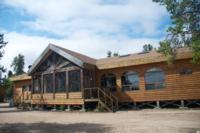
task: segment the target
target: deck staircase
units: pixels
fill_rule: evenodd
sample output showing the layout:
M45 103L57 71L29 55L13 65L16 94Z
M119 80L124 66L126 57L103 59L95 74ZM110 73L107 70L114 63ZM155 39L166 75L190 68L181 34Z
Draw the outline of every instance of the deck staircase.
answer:
M84 89L84 98L86 102L91 101L96 101L98 102L98 106L104 108L106 111L113 112L117 111L118 107L118 98L111 93L110 91L106 91L106 89L101 89L103 88L94 87L96 88L88 88Z
M15 101L18 107L18 108L23 109L24 109L28 108L31 102L31 94L27 94L27 99L24 98L24 93L21 93L16 99L16 101Z

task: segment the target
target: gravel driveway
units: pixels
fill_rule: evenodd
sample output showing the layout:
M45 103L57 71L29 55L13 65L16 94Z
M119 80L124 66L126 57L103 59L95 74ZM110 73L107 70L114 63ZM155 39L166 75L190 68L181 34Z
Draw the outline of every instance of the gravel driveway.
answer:
M199 133L196 131L200 131L200 110L194 110L188 109L182 110L178 109L174 110L170 109L163 109L159 110L157 109L134 111L119 111L116 113L100 113L78 112L61 112L39 111L21 111L14 108L8 108L6 104L0 104L0 133Z

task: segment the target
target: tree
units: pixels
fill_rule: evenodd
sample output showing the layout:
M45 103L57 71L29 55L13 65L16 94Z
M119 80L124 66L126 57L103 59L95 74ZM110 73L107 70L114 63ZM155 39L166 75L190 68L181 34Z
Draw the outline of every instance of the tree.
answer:
M148 52L153 50L153 46L150 44L145 44L143 47L143 52Z
M172 21L172 26L171 26L167 29L168 34L166 38L163 42L160 42L160 46L159 50L161 53L173 56L176 55L176 49L180 47L187 47L191 48L193 53L193 57L192 61L196 64L200 64L200 1L198 0L154 0L152 1L157 2L162 5L166 6L167 11L170 13Z
M24 73L24 63L25 65L24 60L24 56L20 54L19 55L15 57L11 65L11 68L12 66L15 73L15 75L19 75Z
M4 34L0 34L0 61L3 56L4 52L2 49L2 48L6 46L7 42L4 42ZM3 81L2 76L2 72L3 74L6 70L1 64L0 67L0 87L2 85Z
M6 89L6 93L5 91L6 95L7 98L12 98L13 94L13 85L12 81L9 80L9 78L5 80L4 85Z
M13 73L10 69L8 72L8 78L12 77L13 75Z
M115 57L119 56L119 53L118 52L114 52L113 55Z
M0 34L0 61L3 56L4 52L2 49L2 48L6 46L7 42L4 42L4 34ZM1 72L5 72L5 68L4 67L0 65L0 70Z
M33 66L31 65L29 65L28 68L28 70Z
M111 57L112 56L112 52L110 51L107 52L107 57Z

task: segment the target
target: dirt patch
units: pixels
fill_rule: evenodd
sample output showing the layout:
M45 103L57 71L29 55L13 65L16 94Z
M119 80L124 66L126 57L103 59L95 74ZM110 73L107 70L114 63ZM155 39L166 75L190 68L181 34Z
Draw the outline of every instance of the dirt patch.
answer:
M115 113L109 113L75 112L62 112L40 111L21 111L15 108L0 107L0 133L62 133L122 133L182 133L195 133L200 130L200 110L198 109L195 110L191 109L155 109L135 111L119 111Z

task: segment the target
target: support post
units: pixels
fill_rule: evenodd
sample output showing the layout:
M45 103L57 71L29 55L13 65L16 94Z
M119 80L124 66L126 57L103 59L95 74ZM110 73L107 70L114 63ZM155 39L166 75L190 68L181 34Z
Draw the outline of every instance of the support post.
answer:
M181 107L185 107L184 102L184 100L181 100Z
M33 109L33 105L31 103L30 107L30 111L34 110Z
M186 106L185 108L185 104L184 100L181 100L180 103L180 107L178 108L183 109L187 108Z
M53 105L53 107L52 111L56 111L56 105Z
M31 99L32 101L32 96L34 92L34 81L33 83L34 79L34 77L35 76L31 75L32 79L31 77Z
M160 102L158 101L156 101L156 109L160 109Z
M64 110L66 111L71 111L71 106L69 105L67 105L67 109Z
M85 112L85 104L83 104L82 107L81 111L84 112Z
M43 83L44 85L43 80L43 73L41 76L41 87L40 85L41 91L41 101L43 101L43 97L44 89Z
M68 73L70 72L66 71L66 97L68 100L69 96L69 79L68 75L70 75Z
M53 99L55 99L55 70L53 73Z
M80 85L82 93L82 99L84 99L84 94L83 81L83 69L80 69L80 80L81 84Z
M137 107L137 103L135 102L133 102L134 106L134 109L139 109Z

